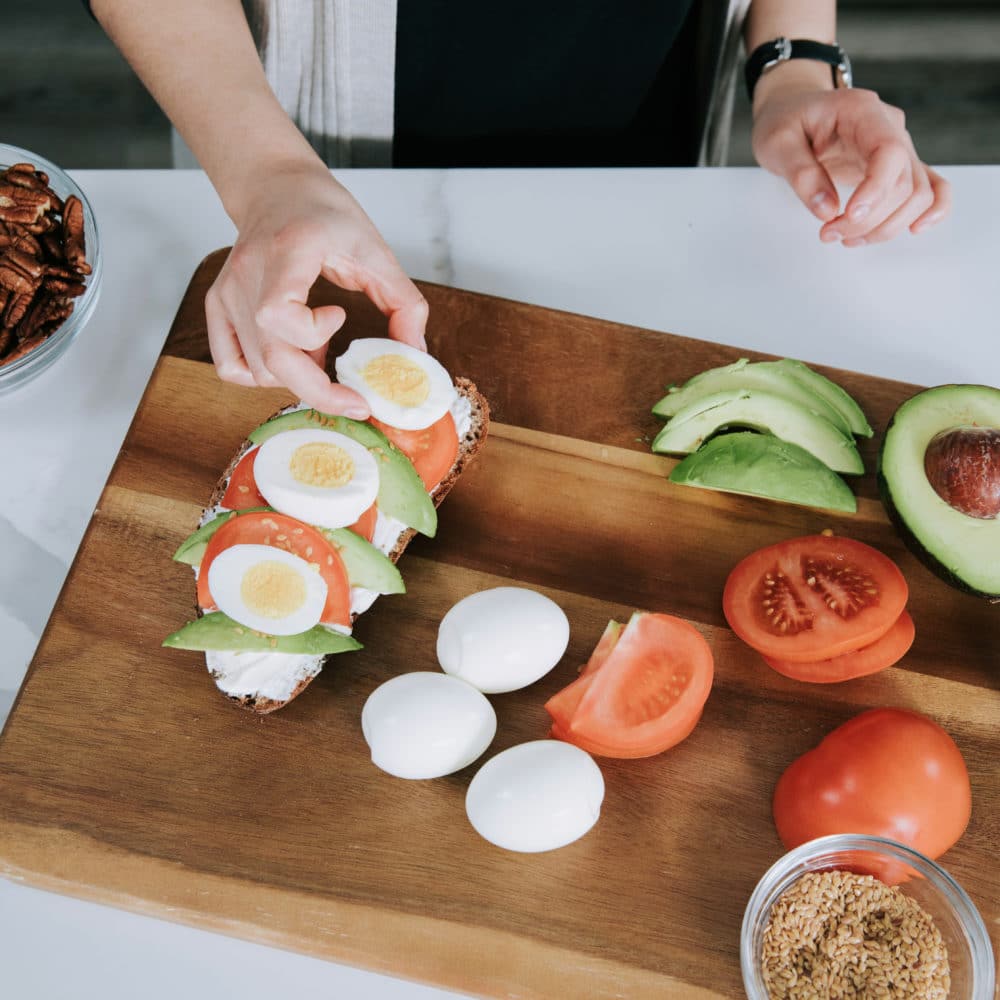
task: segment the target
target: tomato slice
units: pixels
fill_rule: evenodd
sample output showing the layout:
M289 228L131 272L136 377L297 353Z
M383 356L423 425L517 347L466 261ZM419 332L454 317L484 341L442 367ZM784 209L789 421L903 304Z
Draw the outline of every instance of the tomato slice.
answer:
M832 658L875 642L891 628L902 612L908 597L907 583L895 563L879 551L863 543L838 536L816 535L792 539L757 550L742 560L728 576L723 595L723 609L729 625L738 636L765 656L796 663Z
M590 674L602 667L617 643L625 626L621 623L611 620L606 627L587 663L581 669L581 676Z
M231 476L225 492L221 501L222 506L231 510L241 510L253 507L269 506L268 502L260 493L256 485L254 474L254 463L259 447L255 447L245 453L237 464Z
M915 626L909 613L904 610L888 632L874 642L857 650L826 659L808 662L795 663L764 656L765 661L777 672L793 679L815 683L835 683L876 673L895 664L906 654L915 639Z
M550 699L545 707L553 719L551 734L597 755L622 758L651 756L669 748L686 738L697 724L711 688L714 670L712 651L698 630L683 620L664 614L636 613L615 640L605 631L607 654L602 663L598 648L580 677Z
M373 418L369 421L377 428L410 459L428 492L439 484L455 463L459 448L458 435L450 411L436 422L421 430L409 431L389 426Z
M327 598L321 619L322 624L350 626L350 586L346 570L337 551L318 530L289 516L267 511L242 514L232 518L220 527L210 539L200 565L197 583L197 598L199 606L205 612L217 610L217 606L209 591L208 585L209 567L220 552L236 544L265 544L290 552L317 566L328 588Z
M377 504L373 503L359 518L355 523L349 526L351 530L362 537L370 543L373 539L377 518Z

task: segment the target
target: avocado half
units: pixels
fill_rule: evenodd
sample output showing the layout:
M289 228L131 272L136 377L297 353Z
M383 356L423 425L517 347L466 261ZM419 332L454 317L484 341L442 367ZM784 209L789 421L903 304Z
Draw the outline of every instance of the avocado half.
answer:
M995 601L1000 601L1000 518L977 518L953 508L934 491L925 472L925 454L932 439L940 433L961 427L1000 428L1000 389L986 386L956 384L930 388L910 398L895 411L883 439L878 458L877 481L884 508L909 548L933 572L956 588Z

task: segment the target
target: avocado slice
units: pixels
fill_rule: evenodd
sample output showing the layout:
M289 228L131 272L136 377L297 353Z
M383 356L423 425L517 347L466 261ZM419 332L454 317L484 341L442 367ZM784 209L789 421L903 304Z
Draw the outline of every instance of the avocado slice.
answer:
M336 548L344 564L351 585L386 594L405 593L405 586L397 566L375 546L348 528L334 529L317 528ZM223 512L198 529L183 542L173 556L175 561L194 566L200 565L210 539L219 528L233 517L253 511L271 511L269 507L257 507L239 511Z
M729 427L743 427L766 432L804 448L834 471L849 474L863 474L863 463L852 438L812 411L782 396L755 390L728 390L703 397L682 408L657 435L651 445L653 452L688 455L719 430Z
M241 625L222 612L211 612L187 624L167 637L161 644L166 647L202 651L211 650L273 652L309 655L327 655L360 649L361 645L356 639L321 625L295 635L273 636L253 630Z
M877 480L883 504L907 545L933 572L955 587L993 600L1000 600L1000 518L973 517L949 505L932 487L925 470L925 456L929 444L938 434L959 427L1000 428L1000 389L986 386L956 384L930 388L908 399L897 409L888 426L879 453Z
M671 418L686 406L711 394L729 390L760 390L784 397L803 406L828 420L847 435L853 430L847 419L822 396L817 394L781 363L764 362L752 363L745 357L732 364L711 369L694 376L681 386L672 386L663 398L653 406L653 414L663 419Z
M841 386L817 372L801 361L786 358L773 362L763 362L763 366L772 366L799 381L815 395L822 398L842 415L855 435L871 438L874 433L859 404Z
M273 418L255 429L249 436L251 442L259 445L269 438L284 431L309 427L318 427L336 431L351 438L369 450L378 463L380 480L377 501L380 511L427 536L434 537L437 525L437 511L419 476L408 458L386 438L382 432L370 424L341 416L325 414L313 409L300 409Z
M705 443L700 449L684 458L671 472L668 480L679 484L769 498L806 506L853 513L858 509L856 499L847 484L827 466L804 448L771 435L751 432L735 432L716 436Z

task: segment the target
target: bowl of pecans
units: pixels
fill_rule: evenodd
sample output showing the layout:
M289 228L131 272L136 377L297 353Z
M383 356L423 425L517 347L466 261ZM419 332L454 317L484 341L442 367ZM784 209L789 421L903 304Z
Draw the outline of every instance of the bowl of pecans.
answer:
M39 155L0 142L0 393L19 387L58 360L86 324L97 303L101 282L102 261L96 223L90 206L82 190L64 171Z
M838 834L811 841L781 857L760 880L746 908L741 932L741 965L746 994L750 1000L799 1000L838 997L919 998L923 1000L994 1000L995 965L989 935L976 907L958 883L938 864L903 844L873 835Z

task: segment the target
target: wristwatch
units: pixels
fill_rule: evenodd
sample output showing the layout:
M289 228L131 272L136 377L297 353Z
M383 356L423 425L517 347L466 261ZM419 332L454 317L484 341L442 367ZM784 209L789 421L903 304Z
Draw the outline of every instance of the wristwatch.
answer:
M752 102L755 87L762 74L782 62L792 59L808 59L824 62L830 65L835 88L851 88L853 80L850 61L844 49L836 44L828 44L806 39L791 40L781 37L759 45L748 57L745 66L745 79L748 93Z

